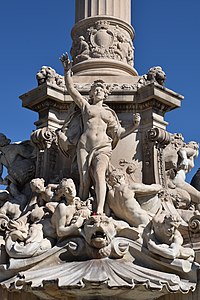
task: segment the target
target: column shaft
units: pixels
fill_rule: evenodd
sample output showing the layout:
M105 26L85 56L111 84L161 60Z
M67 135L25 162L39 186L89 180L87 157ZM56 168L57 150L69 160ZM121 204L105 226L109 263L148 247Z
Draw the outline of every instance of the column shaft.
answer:
M112 16L120 19L130 24L131 20L131 0L76 0L76 22L89 17L99 16L101 15Z

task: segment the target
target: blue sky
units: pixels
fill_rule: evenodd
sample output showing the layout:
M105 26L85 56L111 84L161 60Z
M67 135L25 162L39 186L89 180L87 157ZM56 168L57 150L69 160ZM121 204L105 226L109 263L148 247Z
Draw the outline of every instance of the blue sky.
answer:
M62 53L70 50L71 44L70 32L74 22L74 0L36 0L32 1L22 0L1 1L0 8L0 35L1 41L0 56L1 108L0 131L4 133L14 141L29 139L30 134L35 128L34 123L37 119L37 114L21 107L21 101L18 97L37 86L35 75L42 65L48 65L54 68L58 73L63 74L63 70L59 58ZM199 32L200 28L200 0L185 0L165 1L155 0L151 1L145 0L132 0L132 24L136 32L134 43L135 49L135 67L140 75L145 74L150 67L158 65L162 66L167 75L166 86L171 89L185 96L182 107L167 114L165 118L169 123L168 132L182 132L186 142L192 140L200 141L199 121L200 117L200 98L198 90L200 85L200 36ZM200 164L200 158L196 162L196 167L189 177L189 180Z

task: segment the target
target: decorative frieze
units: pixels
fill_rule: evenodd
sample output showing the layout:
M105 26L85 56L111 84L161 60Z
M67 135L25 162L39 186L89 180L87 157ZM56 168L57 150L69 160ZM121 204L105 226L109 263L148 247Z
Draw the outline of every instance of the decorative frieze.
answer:
M81 30L76 30L76 24L72 33L73 43L71 51L72 58L74 64L93 58L94 59L112 59L120 61L133 66L134 58L134 48L132 42L132 38L127 30L126 30L108 19L104 20L101 19L95 22L88 29L88 25L84 28L85 23L81 25Z

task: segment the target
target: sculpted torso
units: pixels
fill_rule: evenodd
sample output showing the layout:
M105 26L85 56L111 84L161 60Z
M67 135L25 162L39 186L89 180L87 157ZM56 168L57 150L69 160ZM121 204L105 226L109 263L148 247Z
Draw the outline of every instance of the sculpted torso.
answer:
M133 207L133 204L135 209L140 209L140 205L139 204L135 199L135 192L129 188L127 184L122 184L120 185L116 185L114 191L110 191L109 193L112 193L114 198L118 200L119 201L111 202L111 201L109 202L112 210L113 208L116 212L117 209L119 209L123 216L123 213L124 207L129 208L129 209ZM134 198L134 203L133 201Z
M97 148L100 146L108 144L106 143L111 143L111 137L110 139L106 132L109 123L114 120L114 118L111 112L107 111L104 107L97 107L96 105L92 105L88 104L85 108L83 114L83 118L84 130L80 140L79 145L80 146L84 147L87 152L91 151L91 149Z

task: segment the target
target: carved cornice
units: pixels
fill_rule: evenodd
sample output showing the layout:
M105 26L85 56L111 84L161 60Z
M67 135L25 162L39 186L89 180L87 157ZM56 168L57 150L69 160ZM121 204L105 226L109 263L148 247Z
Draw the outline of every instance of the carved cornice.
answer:
M114 110L114 111L118 113L123 112L130 112L134 111L134 107L135 107L134 103L118 103L108 102L108 101L104 103L108 104L110 108Z
M137 109L140 111L145 110L151 108L159 110L164 113L170 110L172 108L169 105L165 104L157 99L156 99L152 98L154 99L150 99L142 103L141 102L136 104L137 105Z
M33 110L38 112L42 110L52 108L62 111L67 111L69 106L69 103L63 102L65 103L62 103L52 99L45 99L45 100L38 103L33 106L32 109Z
M165 113L170 110L170 108L169 106L162 103L155 99L151 99L143 103L138 103L135 101L131 103L130 102L126 103L114 103L110 101L106 101L105 103L107 104L113 109L117 112L129 112L133 111L140 112L152 108L150 109L158 110L164 113Z

